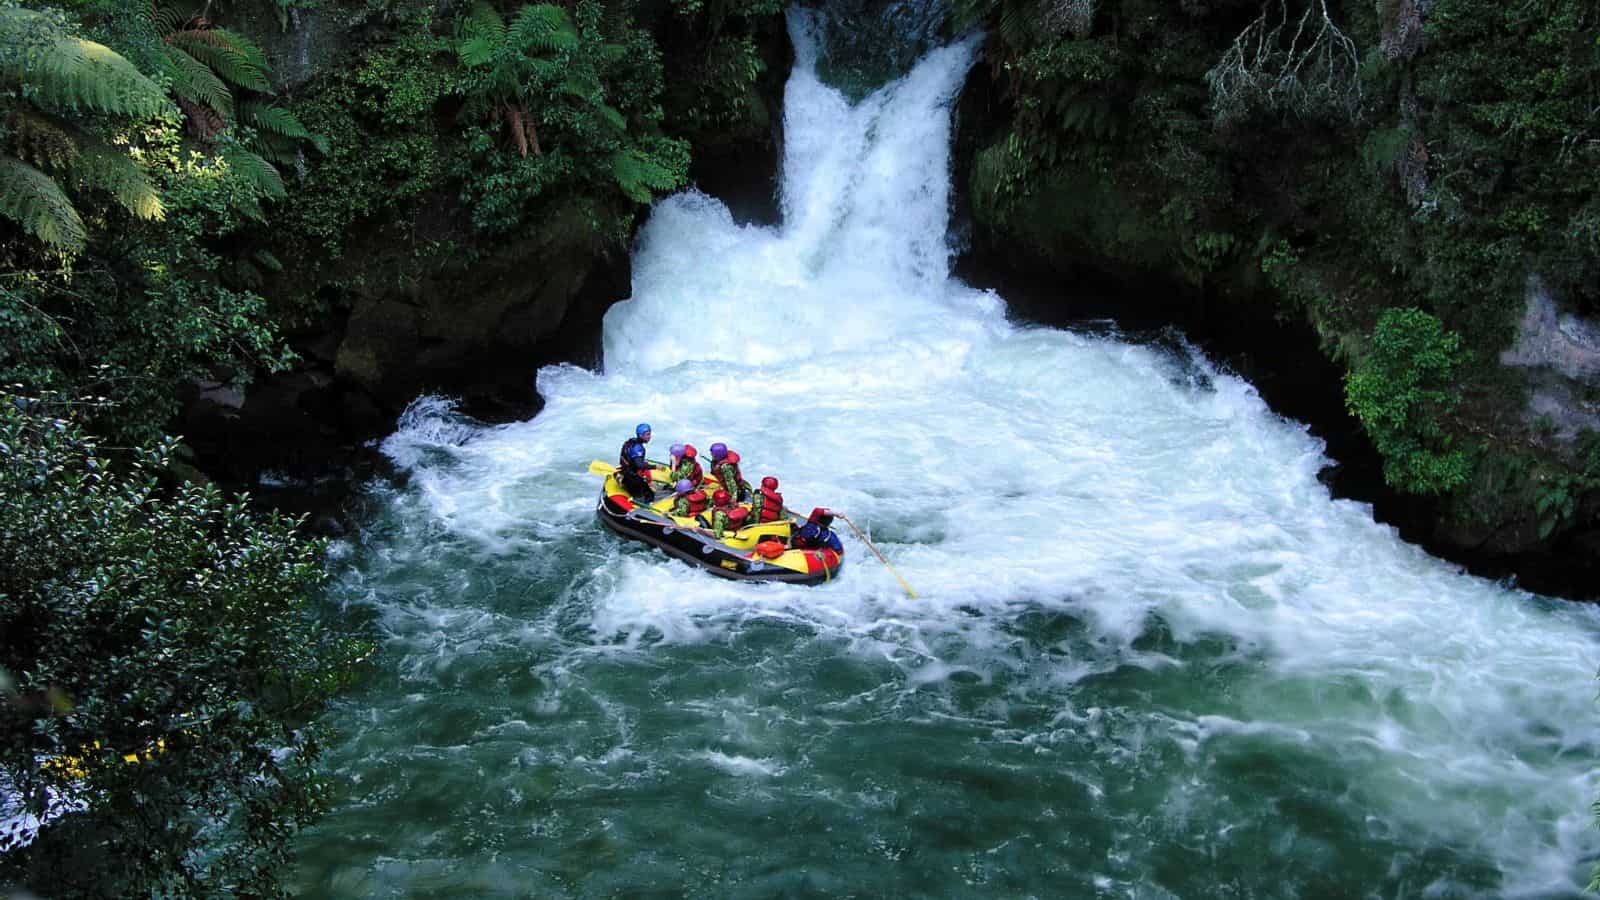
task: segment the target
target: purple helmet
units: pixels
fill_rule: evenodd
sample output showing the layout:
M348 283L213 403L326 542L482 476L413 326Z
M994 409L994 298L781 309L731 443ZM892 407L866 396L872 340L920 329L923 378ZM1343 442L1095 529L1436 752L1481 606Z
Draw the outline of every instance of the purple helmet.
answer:
M692 482L688 479L680 479L676 485L676 494L686 494L692 492L693 488Z
M680 443L675 443L669 449L670 455L673 457L682 457L684 450L684 445Z
M710 450L713 461L719 461L725 458L728 452L728 447L723 443L719 442L711 445Z

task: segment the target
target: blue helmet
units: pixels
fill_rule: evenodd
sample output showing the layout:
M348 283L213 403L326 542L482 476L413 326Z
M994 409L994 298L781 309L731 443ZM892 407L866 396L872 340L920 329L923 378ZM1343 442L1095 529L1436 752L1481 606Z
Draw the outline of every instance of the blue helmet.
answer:
M636 437L642 438L651 433L651 426L647 423L640 423L636 428Z
M723 443L719 442L711 445L710 450L713 461L719 461L726 457L728 452L728 447Z
M688 479L680 479L676 485L676 493L681 494L685 494L690 493L693 489L693 483Z

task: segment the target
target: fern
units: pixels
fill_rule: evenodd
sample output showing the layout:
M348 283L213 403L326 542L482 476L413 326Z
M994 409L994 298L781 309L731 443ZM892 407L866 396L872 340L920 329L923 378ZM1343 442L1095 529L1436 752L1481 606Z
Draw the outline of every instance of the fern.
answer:
M507 27L503 19L493 5L485 0L477 0L465 21L465 26L473 35L480 35L497 44L503 42L507 33Z
M281 107L258 103L246 103L241 108L240 120L257 129L286 137L309 141L313 141L313 135L290 110Z
M275 273L284 271L284 264L273 254L265 250L259 250L254 253L252 258L262 267Z
M170 109L164 91L123 57L104 45L68 35L49 17L33 10L5 7L0 9L0 43L7 51L0 54L0 85L19 88L26 83L44 103L60 107L80 107L110 114L147 119Z
M232 85L260 93L271 93L271 86L267 74L269 67L262 50L250 41L223 29L187 29L172 33L166 39L171 48L186 54L208 67L224 81Z
M602 119L620 134L626 131L626 121L623 115L613 107L600 102L597 107Z
M71 173L88 187L107 191L131 214L141 219L161 221L166 217L159 193L146 174L126 153L103 143L89 143L84 146L71 167Z
M230 169L248 182L261 194L271 199L281 199L286 196L286 190L280 173L272 163L257 153L238 146L225 146L221 151L220 155L227 163Z
M544 53L576 50L580 38L565 10L558 6L547 4L528 4L520 9L507 35L511 46L523 51L535 51Z
M628 197L639 203L649 203L653 198L653 191L671 190L679 185L680 177L678 173L656 161L637 149L628 148L615 152L611 158L611 169L616 182Z
M461 63L467 67L479 67L488 65L493 61L498 45L489 37L481 34L464 39L458 48L458 56Z
M182 98L211 108L226 119L233 115L233 96L224 81L203 62L177 48L167 48L167 52L162 55L167 73L171 80L174 92Z
M68 196L50 176L15 158L0 155L0 213L17 222L28 232L46 244L70 256L83 251L87 236L83 222Z

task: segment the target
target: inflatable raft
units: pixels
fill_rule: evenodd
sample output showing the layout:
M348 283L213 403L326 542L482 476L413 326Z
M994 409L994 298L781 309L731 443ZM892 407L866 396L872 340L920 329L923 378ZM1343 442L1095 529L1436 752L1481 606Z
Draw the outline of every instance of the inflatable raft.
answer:
M650 544L677 558L725 578L747 581L817 584L836 578L843 564L842 556L830 549L804 550L789 547L791 532L801 523L786 517L768 523L752 524L736 531L716 536L709 527L710 512L696 518L673 516L670 511L674 497L665 487L667 473L664 466L652 470L656 499L648 504L635 501L622 487L614 471L606 476L597 507L597 517L605 526L621 536ZM718 486L715 477L706 477L707 492Z

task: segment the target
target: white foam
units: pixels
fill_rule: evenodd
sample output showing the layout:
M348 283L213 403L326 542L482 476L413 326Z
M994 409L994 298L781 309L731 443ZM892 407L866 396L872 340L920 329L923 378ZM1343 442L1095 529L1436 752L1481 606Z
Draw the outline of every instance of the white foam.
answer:
M1582 824L1600 781L1592 676L1600 662L1594 609L1553 603L1470 577L1402 542L1363 505L1331 499L1315 474L1326 462L1320 441L1270 411L1248 384L1194 357L1110 338L1008 324L999 299L948 279L949 104L974 56L971 41L934 52L905 77L853 106L814 78L809 18L791 15L800 63L787 91L782 228L738 227L718 200L692 192L659 202L637 245L633 297L606 313L604 375L562 365L538 373L546 408L531 422L483 429L426 400L383 447L412 477L394 503L412 523L411 554L435 552L429 528L466 544L475 560L512 559L571 584L557 601L562 629L585 634L599 653L646 653L655 645L722 641L754 620L784 622L904 671L905 691L959 678L1071 684L1128 666L1178 679L1195 677L1175 655L1139 646L1157 624L1179 645L1216 642L1216 660L1236 666L1228 691L1183 710L1159 710L1152 739L1178 742L1193 759L1257 740L1363 762L1349 777L1376 822L1488 853L1505 871L1507 890L1568 890L1600 843ZM667 443L726 441L743 455L745 476L780 475L789 506L833 505L864 527L920 596L912 601L848 530L844 577L817 588L732 584L603 534L593 522L589 458L607 459L639 420L653 423L658 457ZM1038 610L1086 623L1096 655L1024 665L1010 656L1009 622ZM498 618L423 624L402 618L391 627L420 646L408 663L422 673L430 631L483 634L516 626ZM1025 739L1040 746L1102 731L1094 710ZM709 751L704 760L732 774L773 774L773 763ZM417 589L423 608L450 586Z

